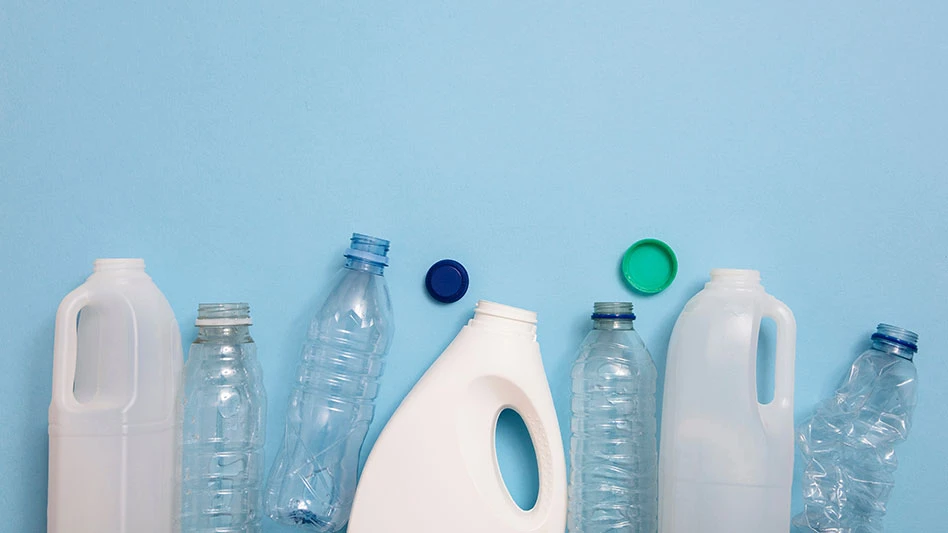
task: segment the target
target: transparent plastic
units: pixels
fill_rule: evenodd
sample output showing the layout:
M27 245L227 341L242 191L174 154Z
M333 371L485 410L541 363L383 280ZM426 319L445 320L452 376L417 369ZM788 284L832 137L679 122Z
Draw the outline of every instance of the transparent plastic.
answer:
M917 346L917 334L881 323L872 338L872 346L855 360L848 377L834 395L821 403L813 416L801 425L798 431L798 445L806 464L803 483L805 510L794 518L793 525L799 531L879 533L884 531L882 521L893 485L897 461L893 446L907 439L916 402L917 374L913 359Z
M284 439L268 479L266 504L269 516L280 523L299 526L315 531L330 533L340 530L348 520L356 487L358 465L361 447L374 414L374 404L383 367L383 358L389 348L393 334L393 316L388 287L382 271L387 264L388 241L355 233L346 256L346 264L337 276L330 293L311 323L287 411Z
M569 533L604 533L608 532L653 533L657 530L658 492L658 458L656 438L656 392L657 370L643 341L633 328L632 303L596 303L594 307L594 327L584 339L572 369L572 403L568 527Z
M200 304L196 323L199 327L198 337L191 346L188 359L185 365L183 395L180 405L182 412L181 533L222 533L227 532L260 533L263 514L263 449L265 442L266 397L261 367L256 355L256 346L249 332L250 321L248 304Z

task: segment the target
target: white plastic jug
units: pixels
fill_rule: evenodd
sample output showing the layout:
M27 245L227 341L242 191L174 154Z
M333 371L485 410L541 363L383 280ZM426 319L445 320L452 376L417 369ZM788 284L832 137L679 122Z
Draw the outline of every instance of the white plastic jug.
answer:
M49 456L48 533L172 533L177 504L175 485L176 451L175 403L183 360L179 329L169 303L145 272L142 259L96 259L92 276L63 299L56 317L52 397L49 412Z
M659 475L659 533L786 533L789 529L794 442L793 425L793 393L796 326L791 310L764 291L757 271L712 269L710 283L687 303L675 325L668 349L662 421ZM759 329L763 317L773 318L777 328L774 397L769 404L758 403L756 366Z
M382 432L369 457L357 489L348 533L502 533L525 532L561 533L565 530L567 486L564 450L554 407L536 339L536 313L495 303L479 301L473 317L409 393ZM497 461L494 436L499 414L508 407L522 416L535 448L539 474L539 494L534 508L523 511L511 497L503 481Z

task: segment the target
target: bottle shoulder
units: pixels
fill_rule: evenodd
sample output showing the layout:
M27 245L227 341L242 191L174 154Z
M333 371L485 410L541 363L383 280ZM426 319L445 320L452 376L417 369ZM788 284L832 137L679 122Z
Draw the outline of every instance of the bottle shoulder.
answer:
M351 347L359 351L386 352L394 334L394 324L392 306L387 283L385 277L367 272L344 269L338 276L329 294L311 321L308 333L309 342L319 342L327 344L339 344Z
M253 345L229 345L193 344L184 366L185 384L200 384L211 387L222 386L231 386L242 383L258 384L262 387L263 376L262 366L256 356L256 351Z
M588 382L597 382L603 380L645 380L653 381L657 379L657 369L651 356L638 334L631 330L624 330L618 333L613 330L592 330L584 341L580 348L572 369L573 379Z
M651 361L651 355L644 342L635 330L594 330L589 332L581 344L577 357L577 361L596 359L603 359L624 360L632 362L638 362Z
M896 355L871 348L861 354L853 363L851 373L850 380L859 379L863 380L890 379L915 381L917 377L917 370L914 362Z

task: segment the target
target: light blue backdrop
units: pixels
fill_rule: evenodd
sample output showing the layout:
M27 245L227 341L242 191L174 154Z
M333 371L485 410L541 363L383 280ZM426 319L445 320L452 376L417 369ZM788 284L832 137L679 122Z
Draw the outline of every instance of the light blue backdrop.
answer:
M637 326L663 371L667 341L676 315L714 266L761 269L766 288L793 308L798 322L797 419L833 390L879 320L919 331L920 401L910 441L899 448L900 467L887 521L890 532L940 532L948 521L947 384L948 240L943 212L948 199L948 3L800 2L765 7L758 2L716 2L717 7L639 2L580 4L481 2L458 8L439 2L302 3L259 6L79 2L69 6L9 0L0 4L0 392L0 531L44 532L46 495L46 431L54 316L59 299L84 280L95 257L141 256L175 309L188 344L197 302L249 300L270 398L268 460L275 455L287 393L308 319L353 230L392 239L390 282L399 325L368 444L408 390L454 335L481 296L539 311L539 338L562 426L568 427L568 369L594 300L632 298L637 306ZM620 281L617 266L624 247L645 236L663 238L678 251L681 268L676 284L656 297L635 296ZM453 306L434 304L421 288L426 267L445 256L463 261L473 275L469 295ZM517 497L529 498L531 468L520 466L510 477Z

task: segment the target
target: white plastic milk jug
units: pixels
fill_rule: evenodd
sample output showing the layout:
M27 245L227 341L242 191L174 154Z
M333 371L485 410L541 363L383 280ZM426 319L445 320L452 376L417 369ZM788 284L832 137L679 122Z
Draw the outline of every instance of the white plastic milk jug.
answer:
M564 452L554 406L536 339L536 313L487 301L479 301L473 317L409 393L382 432L369 457L358 487L348 529L349 533L499 533L528 532L561 533L565 530L567 487ZM499 414L508 407L522 416L535 448L539 474L539 494L534 508L525 512L514 502L504 484L497 461L494 436Z
M789 528L794 441L793 426L793 394L796 327L792 312L782 303L764 291L757 271L716 269L711 271L711 280L686 305L676 323L668 349L662 420L659 477L659 533L786 533ZM758 403L756 362L760 324L763 317L773 318L777 329L774 397L767 405Z
M177 500L175 491L176 445L175 403L182 365L182 349L179 329L168 302L146 273L142 259L96 259L92 276L63 299L56 316L52 396L49 412L49 460L48 533L172 533Z

